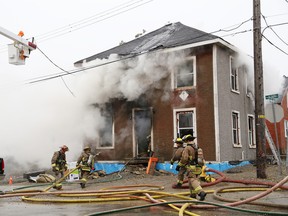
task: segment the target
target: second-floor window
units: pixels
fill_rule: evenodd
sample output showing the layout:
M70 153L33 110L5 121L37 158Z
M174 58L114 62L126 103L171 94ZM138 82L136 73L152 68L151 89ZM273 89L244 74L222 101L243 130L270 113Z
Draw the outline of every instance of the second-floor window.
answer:
M177 65L175 69L175 86L176 88L187 87L191 87L196 85L195 81L196 77L195 78L196 64L196 57L194 56L192 57L186 58L182 63Z
M239 112L235 111L233 111L232 114L232 140L234 147L238 147L241 146L240 139L240 117L239 119L240 115Z
M230 76L231 86L231 90L235 92L239 92L239 83L238 68L236 66L235 61L231 56L230 61Z

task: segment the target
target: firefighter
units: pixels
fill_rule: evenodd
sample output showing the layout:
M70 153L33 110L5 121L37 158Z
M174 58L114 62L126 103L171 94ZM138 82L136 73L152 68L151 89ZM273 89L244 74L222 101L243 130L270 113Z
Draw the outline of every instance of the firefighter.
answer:
M174 162L178 161L179 163L183 150L184 150L183 143L184 143L182 139L181 138L177 138L174 143L178 146L176 146L176 151L175 151L173 156L171 160L170 159L171 167L172 167L174 163ZM176 187L177 187L181 188L183 183L184 177L185 171L186 173L186 168L184 167L180 167L178 171L177 182Z
M94 157L91 153L91 149L89 146L85 146L83 149L83 151L79 157L77 161L77 165L75 166L79 166L80 174L81 178L80 179L81 183L80 184L81 188L85 188L86 186L87 181L88 177L89 176L91 171L94 170Z
M59 151L54 152L54 153L51 160L52 171L54 172L55 176L55 181L56 181L64 176L64 170L65 172L68 168L67 162L66 159L66 152L70 150L69 149L66 145L62 145L64 146L61 146ZM61 183L57 183L53 188L60 190L62 188L62 184ZM60 174L60 178L59 176Z
M204 190L202 188L200 184L200 175L202 172L202 166L203 166L205 162L202 149L198 148L196 145L195 141L194 141L196 137L194 137L190 134L186 135L182 139L187 145L184 149L180 160L176 168L176 170L180 170L182 167L186 167L186 169L188 180L190 193L190 197L195 199L198 195L199 196L199 200L201 201L205 200L206 194Z

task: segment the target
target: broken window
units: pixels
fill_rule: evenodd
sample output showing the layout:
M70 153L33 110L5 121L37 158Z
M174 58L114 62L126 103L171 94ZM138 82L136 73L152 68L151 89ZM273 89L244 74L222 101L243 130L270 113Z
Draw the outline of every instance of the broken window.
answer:
M175 79L175 84L176 88L186 87L190 87L195 86L195 77L196 65L195 57L191 57L191 58L184 59L186 60L180 64L176 66Z
M99 139L98 148L113 148L113 133L114 127L113 118L112 105L110 104L106 104L105 108L101 110L101 114L104 119L104 123L102 128L100 129L99 134Z

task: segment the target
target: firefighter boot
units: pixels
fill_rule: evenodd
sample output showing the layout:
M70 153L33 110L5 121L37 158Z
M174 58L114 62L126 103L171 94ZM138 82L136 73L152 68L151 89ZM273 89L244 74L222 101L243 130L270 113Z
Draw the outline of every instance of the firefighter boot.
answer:
M85 183L80 183L80 185L82 189L86 187Z
M177 188L182 188L182 183L178 182L175 186Z
M60 183L58 183L54 185L53 188L57 190L61 190L62 188L62 184Z
M197 194L194 193L190 194L190 198L196 199L196 195Z
M204 201L206 196L206 193L203 191L202 191L197 195L201 198L199 198L200 201Z

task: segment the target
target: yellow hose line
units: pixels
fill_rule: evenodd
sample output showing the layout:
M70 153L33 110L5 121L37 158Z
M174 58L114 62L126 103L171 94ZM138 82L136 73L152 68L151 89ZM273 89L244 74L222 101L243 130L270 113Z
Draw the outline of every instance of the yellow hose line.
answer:
M193 213L186 210L182 211L188 215L195 216L200 216L197 214ZM167 205L174 209L178 211L178 213L181 209L176 206L172 204L169 204ZM168 202L165 200L160 200L160 201L164 202Z
M159 200L155 200L155 197L151 197L149 194L145 193L145 194L149 199L155 203L166 202L168 201L162 199L158 201ZM172 204L167 204L168 206L178 211L179 212L180 210L181 209L176 206ZM200 216L198 215L188 211L185 211L186 214L193 216ZM190 197L189 200L191 199Z
M186 204L182 205L181 209L179 211L179 216L183 216L184 214L183 215L184 211L186 214L187 212L185 209L192 204L188 203L184 203ZM197 214L192 214L195 215Z
M265 191L269 188L265 187L257 187L253 186L255 187L230 187L232 188L225 187L225 189L221 189L221 193L239 192L250 191ZM280 189L277 189L274 191L278 190L282 190ZM214 190L214 194L215 192L217 190Z
M25 201L38 202L55 203L83 203L100 202L104 202L117 201L134 200L131 198L108 198L110 199L105 198L87 199L65 199L67 200L61 199L42 199L36 198L22 197L22 200Z
M113 201L126 200L130 200L133 198L125 198L124 200L124 197L112 198L105 198L77 199L78 200L72 199L74 200L68 199L43 199L34 197L32 198L22 196L22 200L24 201L41 202L49 202L53 203L54 202L59 203L64 202L62 203L67 203L72 202L70 203L81 202L81 203L88 202L102 202ZM190 200L190 198L188 197L176 194L173 194L164 192L147 190L134 190L132 191L127 191L112 193L108 193L105 195L111 195L118 194L116 195L123 194L135 194L152 193L156 195L174 197L186 200ZM47 195L44 193L40 194L38 195ZM50 193L46 194L49 195L53 195ZM102 195L103 197L103 194L99 194L97 195Z
M160 190L164 190L164 186L153 185L147 184L141 184L137 185L133 185L117 186L113 186L101 189L102 190L115 189L124 188L139 187L151 187L158 188Z

